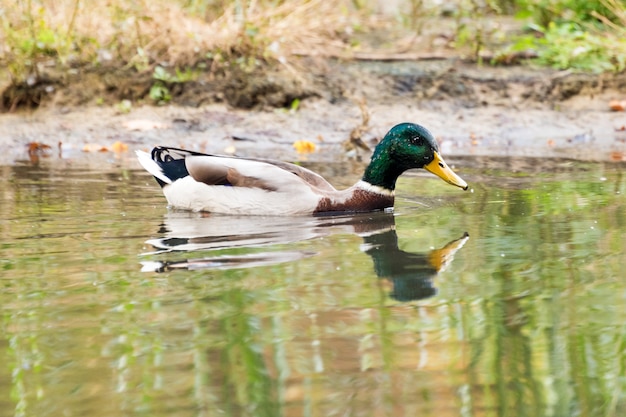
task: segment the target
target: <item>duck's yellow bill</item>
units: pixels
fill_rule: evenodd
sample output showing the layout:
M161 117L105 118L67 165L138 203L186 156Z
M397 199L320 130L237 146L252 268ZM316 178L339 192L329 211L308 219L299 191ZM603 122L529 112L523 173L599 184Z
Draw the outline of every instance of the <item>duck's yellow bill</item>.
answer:
M455 173L448 166L436 150L434 153L434 159L428 164L424 166L424 170L425 169L439 177L450 184L457 186L465 190L468 188L468 184Z
M439 272L444 270L446 267L452 260L456 252L463 247L465 243L469 240L469 235L466 231L461 238L454 240L450 242L442 248L434 250L429 253L428 258L429 264Z

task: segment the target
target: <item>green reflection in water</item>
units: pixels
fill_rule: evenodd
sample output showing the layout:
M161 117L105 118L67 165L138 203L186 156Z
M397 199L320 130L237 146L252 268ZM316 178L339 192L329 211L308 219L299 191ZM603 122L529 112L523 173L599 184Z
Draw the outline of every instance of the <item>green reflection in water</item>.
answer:
M626 283L624 279L626 223L622 166L534 160L466 160L459 171L474 189L466 194L433 180L409 176L400 180L396 215L329 218L257 219L253 221L168 212L154 182L143 173L120 166L97 170L55 165L2 167L1 203L0 290L0 415L173 415L326 416L330 415L459 416L620 416L626 414Z

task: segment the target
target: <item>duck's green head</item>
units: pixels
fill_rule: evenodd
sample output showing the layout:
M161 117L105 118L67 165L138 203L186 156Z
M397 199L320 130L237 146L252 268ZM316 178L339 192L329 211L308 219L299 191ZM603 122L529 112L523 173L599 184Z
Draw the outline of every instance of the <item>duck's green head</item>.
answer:
M374 152L370 163L364 175L363 180L373 185L380 186L389 190L395 189L396 180L404 171L414 168L423 168L442 178L446 182L464 189L468 188L468 184L452 171L440 156L438 144L432 134L425 127L411 123L403 123L394 126L377 146Z

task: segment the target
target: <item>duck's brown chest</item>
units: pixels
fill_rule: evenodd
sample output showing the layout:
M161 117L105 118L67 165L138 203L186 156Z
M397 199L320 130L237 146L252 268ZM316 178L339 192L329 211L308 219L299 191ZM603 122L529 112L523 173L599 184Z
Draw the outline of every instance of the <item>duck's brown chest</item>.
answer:
M356 189L350 197L341 201L335 200L329 197L323 197L318 204L315 213L330 212L365 212L382 210L389 207L393 207L394 201L394 196L375 193L366 190Z

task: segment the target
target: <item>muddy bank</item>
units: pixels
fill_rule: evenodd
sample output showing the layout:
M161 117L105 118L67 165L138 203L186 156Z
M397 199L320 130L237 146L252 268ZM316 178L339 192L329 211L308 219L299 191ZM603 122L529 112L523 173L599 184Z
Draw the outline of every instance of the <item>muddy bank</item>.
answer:
M292 145L296 140L308 140L316 145L316 151L306 157L310 160L341 160L354 155L354 151L346 152L345 142L363 121L358 102L365 100L370 119L361 139L371 146L396 122L413 121L426 125L441 142L442 151L446 156L487 155L558 157L587 160L616 161L626 160L626 113L609 111L608 101L622 98L626 89L626 74L594 75L515 67L495 68L464 63L456 59L412 61L303 61L308 71L284 68L225 79L197 79L193 83L171 85L172 103L164 106L148 105L147 93L153 80L120 75L77 74L75 79L39 85L43 106L36 110L0 114L0 142L5 150L0 156L0 163L7 164L28 159L28 144L34 142L50 146L40 152L49 158L84 159L100 149L111 150L116 142L129 146L117 156L132 159L132 149L148 149L156 144L179 146L214 153L232 153L293 160L301 158ZM112 104L126 97L133 100L133 107L127 112Z

